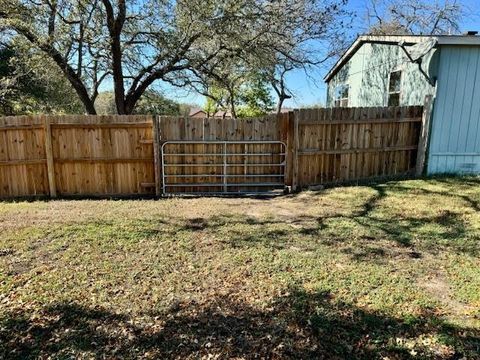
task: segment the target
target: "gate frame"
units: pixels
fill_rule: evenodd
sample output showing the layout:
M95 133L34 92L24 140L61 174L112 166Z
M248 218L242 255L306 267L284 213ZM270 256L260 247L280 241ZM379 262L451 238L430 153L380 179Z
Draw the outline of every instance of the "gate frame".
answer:
M228 192L228 186L247 187L257 187L268 186L275 187L286 186L287 159L288 155L287 150L287 145L284 141L270 140L253 140L247 141L243 140L187 140L183 141L179 140L164 141L161 146L161 176L162 180L161 187L161 196L172 195L261 195L272 194L272 191L268 192L250 192L246 191ZM170 165L165 163L165 155L180 156L222 156L224 162L217 164L176 164L176 166L184 166L195 167L217 165L216 167L223 166L222 174L206 174L178 175L175 177L220 177L223 182L214 184L198 183L166 184L166 177L173 176L165 173L165 167ZM223 144L223 153L205 153L171 154L165 153L165 146L171 144L185 145L194 144ZM276 153L228 153L227 150L228 145L239 145L237 144L254 145L276 144L280 145L280 152ZM226 157L233 156L270 156L278 155L284 158L279 163L252 164L229 164ZM227 174L227 170L229 166L237 166L246 168L252 166L276 166L283 169L281 174ZM277 177L283 180L277 183L228 183L228 178L234 178L237 177ZM192 192L168 193L166 188L171 187L219 187L223 186L223 191L217 192Z

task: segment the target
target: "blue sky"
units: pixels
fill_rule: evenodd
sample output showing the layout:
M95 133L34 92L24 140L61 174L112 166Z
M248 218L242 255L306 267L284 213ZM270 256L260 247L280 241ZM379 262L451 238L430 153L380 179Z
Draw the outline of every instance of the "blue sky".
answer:
M293 108L308 105L325 103L326 93L326 87L323 78L329 69L329 66L324 66L307 74L302 71L293 72L288 76L287 81L289 87L294 93L294 98L286 101L284 106ZM459 0L466 6L471 14L471 16L467 16L460 22L462 32L469 30L476 30L480 31L480 0ZM355 25L351 32L353 37L366 31L366 15L365 13L366 5L371 0L349 0L348 9L356 15ZM204 97L191 93L187 93L174 89L165 89L165 95L180 102L195 103L203 107ZM432 2L443 0L425 0Z

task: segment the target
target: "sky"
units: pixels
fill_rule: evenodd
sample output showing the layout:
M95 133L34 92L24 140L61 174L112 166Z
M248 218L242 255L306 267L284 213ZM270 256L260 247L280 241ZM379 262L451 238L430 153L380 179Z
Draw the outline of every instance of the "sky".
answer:
M318 69L309 71L307 75L304 71L299 71L291 72L287 78L288 87L292 90L294 97L284 103L284 107L295 108L318 104L325 104L326 96L326 85L323 80L324 77L330 68L331 63ZM354 38L367 30L366 6L371 0L350 0L346 8L355 14L354 26L351 30L351 37ZM468 10L468 15L463 18L460 24L462 33L469 30L476 30L480 31L480 0L460 0ZM204 102L204 98L191 92L189 93L176 89L171 88L164 91L165 96L180 102L184 102L203 106ZM433 3L440 0L419 0Z

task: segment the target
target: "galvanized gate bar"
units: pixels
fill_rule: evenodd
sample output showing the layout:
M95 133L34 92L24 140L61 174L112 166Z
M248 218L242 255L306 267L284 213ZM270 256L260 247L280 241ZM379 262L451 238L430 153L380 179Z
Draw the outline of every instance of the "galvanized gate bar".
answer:
M164 195L172 193L169 189L187 187L191 188L220 187L224 191L200 192L173 192L176 194L263 194L267 192L263 191L232 191L231 188L236 187L264 187L277 188L285 186L286 148L285 142L277 141L166 141L161 145L162 165L162 192ZM214 153L210 152L200 153L191 152L179 153L169 153L168 150L169 145L188 145L191 144L216 145L222 145L221 153ZM222 168L222 172L218 174L174 174L168 173L168 169L173 167L190 168L200 167L215 168ZM184 157L189 156L208 157L213 156L222 158L222 162L208 163L185 163L183 160L179 163L168 163L168 157ZM184 182L168 183L166 178L215 178L219 180L209 183L204 183L200 182L194 183ZM270 161L267 163L247 163L247 158L253 156L264 156L279 157L280 159L278 163ZM282 181L274 182L230 182L234 178L274 178L283 179ZM279 151L273 153L271 149L267 152L254 151L248 152L249 145L254 145L249 148L255 148L255 145L269 145L278 145ZM231 145L240 145L245 144L245 152L241 153L235 152L229 153L227 148ZM242 163L229 163L227 158L235 156L244 156L245 161ZM243 174L229 174L228 169L232 167L243 167ZM263 171L258 174L252 174L247 169L255 167ZM272 174L262 170L266 167L279 169Z

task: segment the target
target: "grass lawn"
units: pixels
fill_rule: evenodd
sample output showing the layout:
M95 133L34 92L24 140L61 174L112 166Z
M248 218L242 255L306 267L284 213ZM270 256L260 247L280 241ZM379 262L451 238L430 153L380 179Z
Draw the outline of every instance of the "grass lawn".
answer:
M337 188L270 199L197 198L193 199L0 202L0 358L193 358L197 359L254 358L474 359L480 359L480 178L441 178L428 180L399 181L376 185Z

